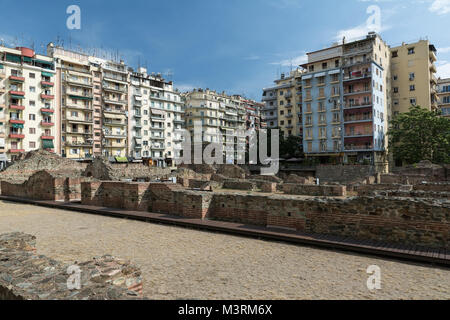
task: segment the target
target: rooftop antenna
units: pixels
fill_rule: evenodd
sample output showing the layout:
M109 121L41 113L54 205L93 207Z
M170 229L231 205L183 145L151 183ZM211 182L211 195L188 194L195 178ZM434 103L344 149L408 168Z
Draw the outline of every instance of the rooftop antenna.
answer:
M167 80L171 81L172 79L173 73L171 69L167 69L166 73L164 74Z

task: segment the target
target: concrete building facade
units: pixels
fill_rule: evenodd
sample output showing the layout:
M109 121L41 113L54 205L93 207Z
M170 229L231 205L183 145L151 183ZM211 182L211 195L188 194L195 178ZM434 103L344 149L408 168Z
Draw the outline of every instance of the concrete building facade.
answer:
M31 49L22 47L10 48L1 46L0 51L0 160L14 160L20 153L38 149L55 150L55 137L57 133L55 129L55 91L54 87L55 75L55 66L51 57L37 54Z
M185 109L186 129L190 132L192 144L198 143L194 139L194 128L196 123L202 124L202 133L201 142L203 146L213 143L218 143L222 145L222 151L225 163L233 163L244 160L238 152L238 147L246 145L245 133L246 129L246 112L244 100L239 96L232 96L207 89L195 89L185 95Z
M447 79L440 79L439 78L437 87L438 101L439 105L438 106L442 114L442 116L449 117L450 117L450 78L445 78Z
M437 70L435 64L437 60L435 47L427 40L422 40L410 44L404 43L400 46L390 48L391 54L392 90L393 108L394 115L400 113L408 112L411 105L418 105L429 110L436 110L438 106L436 85L437 81L436 75Z

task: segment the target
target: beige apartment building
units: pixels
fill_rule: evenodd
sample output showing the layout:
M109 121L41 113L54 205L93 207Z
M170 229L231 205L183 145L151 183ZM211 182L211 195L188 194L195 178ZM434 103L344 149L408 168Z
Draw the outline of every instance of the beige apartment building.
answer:
M229 96L223 92L221 93L207 89L195 89L191 92L185 94L185 114L186 128L191 134L192 143L194 144L194 125L201 122L202 128L202 135L201 139L203 146L212 143L220 143L220 137L222 137L222 150L225 162L228 163L245 160L240 157L238 153L238 145L245 146L246 142L245 136L246 126L246 116L245 103L242 97L238 96Z
M430 110L436 110L438 106L437 93L436 87L437 83L436 73L437 71L435 64L437 60L435 47L427 40L422 40L410 44L404 43L400 46L392 47L391 52L392 93L393 105L393 110L394 114L408 112L411 105L417 105Z
M439 78L437 87L438 101L438 107L444 117L449 117L450 119L450 78L445 78L447 79L440 79Z
M47 49L49 55L55 59L56 65L56 87L57 129L57 133L58 139L56 152L64 157L75 160L83 160L92 159L93 155L93 78L88 56L59 47L55 47L50 43Z
M37 54L31 49L22 47L10 48L2 46L0 50L0 161L7 159L9 161L15 159L20 153L40 149L54 151L56 134L55 127L55 95L54 90L55 68L52 57Z

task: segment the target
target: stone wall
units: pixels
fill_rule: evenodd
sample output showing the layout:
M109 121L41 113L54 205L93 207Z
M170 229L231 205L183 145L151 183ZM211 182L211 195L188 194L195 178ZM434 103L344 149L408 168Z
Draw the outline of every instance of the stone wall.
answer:
M312 185L294 184L286 183L282 185L282 189L285 194L295 195L316 196L346 196L346 187L339 185Z
M282 184L283 191L323 197L309 197L294 195L268 195L246 192L214 192L188 191L178 184L168 183L133 183L104 181L102 182L85 182L81 184L82 204L154 212L195 219L203 219L207 218L263 226L274 226L321 234L328 234L365 239L438 247L450 247L450 202L445 198L421 199L409 197L395 198L383 196L364 196L348 198L329 198L324 196L344 196L347 189L343 186L335 185L316 186L310 185ZM408 186L398 185L396 190L392 190L394 185L367 185L359 186L358 192L367 195L382 191L428 193L436 191L426 190L413 190L413 188L447 188L448 184L426 184L428 185ZM230 180L232 188L236 188L235 183L254 188L269 183L265 181L252 181Z
M85 180L85 179L77 177L66 177L63 172L59 172L39 171L32 175L29 179L22 183L18 183L3 181L1 181L1 194L7 196L12 196L38 200L68 201L81 199L81 182Z
M376 175L376 171L375 167L371 166L357 165L318 165L316 171L316 177L320 179L320 183L332 182L336 182L344 184L349 183L361 181L365 180L367 177Z
M256 190L256 183L251 181L245 180L237 180L232 179L224 181L223 186L224 189L241 190L247 191L251 191Z
M37 255L35 245L36 237L21 233L0 234L0 300L109 300L142 299L142 281L140 269L126 261L109 256L105 256L81 263L73 263L80 269L80 289L68 289L68 283L71 276L68 271L69 266L41 255Z

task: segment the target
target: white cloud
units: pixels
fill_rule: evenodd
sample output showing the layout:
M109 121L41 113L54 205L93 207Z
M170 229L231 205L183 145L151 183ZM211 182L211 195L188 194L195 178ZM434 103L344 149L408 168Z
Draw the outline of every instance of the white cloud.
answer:
M439 61L441 62L437 63L437 77L444 78L450 78L450 62L446 61Z
M176 82L175 87L175 88L182 92L192 91L194 89L201 88L201 86L197 86L192 84L186 84L188 83L182 84L177 84Z
M445 53L450 53L450 47L445 47L443 48L437 48L437 52L438 54Z
M278 62L273 62L269 64L274 65L279 65L284 67L288 67L292 66L294 67L308 62L308 58L305 52L302 55L294 57L290 59L285 59Z
M450 0L434 0L430 7L429 6L429 11L430 11L439 15L443 15L449 13L450 13Z
M341 42L345 35L346 41L366 36L368 33L373 31L379 33L380 33L389 29L391 28L389 26L385 26L373 28L373 26L367 24L363 24L356 27L338 31L337 35L335 36L334 40Z

